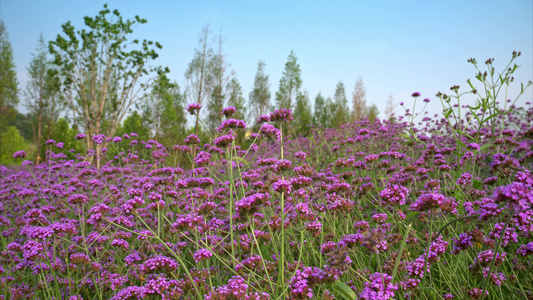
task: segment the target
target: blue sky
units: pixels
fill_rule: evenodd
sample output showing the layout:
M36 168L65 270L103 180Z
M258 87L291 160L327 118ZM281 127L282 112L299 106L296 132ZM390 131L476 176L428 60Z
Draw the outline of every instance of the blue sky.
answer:
M418 91L432 100L427 109L433 114L442 111L441 105L434 95L439 91L447 93L452 84L467 88L465 80L473 77L475 70L466 60L471 57L476 58L483 68L486 58L494 58L497 71L506 65L513 50L522 51L522 56L516 61L521 67L515 74L515 80L524 83L533 79L533 0L501 1L228 1L77 1L55 0L39 1L17 0L1 0L0 5L0 16L6 24L12 45L21 90L28 77L26 69L42 32L46 40L54 39L61 31L61 24L70 20L77 30L83 28L83 16L95 16L107 2L110 9L118 9L126 19L138 15L148 20L147 24L139 25L134 32L135 38L159 41L164 47L154 64L170 67L170 77L184 87L184 72L198 44L198 34L209 21L214 34L222 33L227 60L243 88L246 99L252 87L258 60L266 61L266 73L270 75L271 91L274 98L288 54L294 49L302 72L303 89L308 91L312 101L319 91L326 97L332 96L339 79L345 83L349 100L357 78L361 76L367 89L367 102L376 104L382 114L388 97L391 93L397 103L410 101L411 92ZM520 103L532 100L532 88L522 97ZM516 93L517 89L511 89L511 96Z

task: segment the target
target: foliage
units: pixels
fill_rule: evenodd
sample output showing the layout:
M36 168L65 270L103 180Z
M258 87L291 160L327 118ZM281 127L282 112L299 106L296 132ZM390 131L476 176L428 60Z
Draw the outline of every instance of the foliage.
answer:
M346 95L345 87L342 81L338 81L340 82L337 84L334 96L330 106L331 121L332 121L329 127L337 128L346 123L350 122L350 110L348 105L348 101Z
M186 92L191 103L196 103L202 105L210 94L212 90L212 83L211 70L212 64L209 63L212 59L214 55L213 51L209 44L211 33L209 28L209 24L206 24L199 35L199 48L196 49L192 60L188 65L185 75L187 85ZM200 116L200 114L195 114L195 134L198 135Z
M363 80L359 76L355 84L354 90L352 93L352 103L353 107L352 114L352 121L356 121L361 119L366 116L366 89Z
M299 94L302 83L300 66L297 62L297 59L293 51L291 50L279 83L279 89L276 93L276 108L281 108L292 109L294 104L294 100L297 96Z
M11 44L9 41L9 37L3 20L0 20L0 132L5 132L1 136L4 136L8 129L7 127L12 124L16 114L16 107L19 101L18 94L18 81L16 76L15 65L13 59L13 52ZM5 147L10 147L7 140L3 140L0 136L0 150Z
M50 51L54 56L54 62L58 69L62 84L64 89L71 89L74 93L74 97L67 97L67 103L75 115L83 120L82 124L86 133L91 136L100 134L113 135L133 102L144 86L141 79L152 71L148 63L158 57L156 50L163 47L157 42L145 40L141 42L136 39L128 43L128 39L136 25L148 22L136 15L133 20L124 20L118 10L110 11L105 4L103 9L94 17L84 17L85 29L76 31L70 21L62 25L63 35L58 35L55 41L50 42Z
M14 153L22 149L26 148L25 142L18 129L14 126L8 126L0 135L0 139L2 142L2 147L0 147L0 164L5 165L20 164L20 159L15 159L13 156Z
M310 127L313 123L313 116L310 105L309 100L309 96L307 91L304 91L304 93L300 93L296 99L296 106L294 110L294 135L297 136L301 135L306 136L309 134L311 128Z
M260 60L258 63L257 69L254 81L254 85L252 90L249 95L249 99L250 107L253 108L252 122L254 122L262 115L266 115L269 109L270 105L270 99L271 97L269 79L269 75L265 74L264 67L265 69L265 62Z
M314 105L314 115L313 113L314 118L313 122L315 126L320 126L327 127L328 125L328 113L326 99L322 96L320 92L319 92L315 98Z
M37 145L41 145L43 133L46 139L50 139L52 124L56 122L60 114L64 108L59 98L60 94L60 88L58 79L53 69L51 60L47 56L46 45L42 33L36 49L37 53L32 54L32 59L27 69L29 75L29 79L26 85L25 93L25 106L28 110L29 114L32 118L29 128L33 130L33 142ZM47 125L49 129L48 133L44 133L44 129Z

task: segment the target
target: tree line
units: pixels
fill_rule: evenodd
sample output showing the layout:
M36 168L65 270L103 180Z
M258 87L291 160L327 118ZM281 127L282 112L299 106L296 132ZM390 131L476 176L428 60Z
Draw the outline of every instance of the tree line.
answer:
M301 69L294 51L290 52L277 90L272 98L269 76L265 71L266 62L258 61L253 87L247 98L224 53L224 38L213 34L208 23L200 32L197 46L184 74L185 82L183 87L168 78L169 69L154 64L162 45L150 40L130 40L134 26L148 22L138 16L126 21L116 9L112 11L106 6L94 17L84 17L85 28L77 31L70 21L62 25L62 34L47 43L41 34L27 69L29 79L24 89L19 89L13 57L13 52L5 24L0 22L0 164L14 163L12 153L24 148L37 163L43 160L52 140L63 142L72 157L84 149L92 149L99 155L105 144L94 143L94 135L119 136L135 132L142 141L152 139L167 146L180 143L190 134L195 134L207 143L223 119L222 109L235 106L236 113L232 118L244 120L253 127L259 117L279 108L293 109L294 120L288 130L292 134L306 136L313 127L332 128L364 118L375 119L380 114L375 104L367 105L366 90L362 78L358 77L349 104L344 83L339 80L333 97L326 97L319 92L312 108L309 93L302 89ZM194 115L192 124L188 127L185 107L189 102L202 105L201 113ZM390 95L385 110L385 118L394 118L394 101ZM16 109L22 97L27 113L23 114ZM246 138L241 134L237 141L244 143ZM86 135L82 138L75 139L81 131Z

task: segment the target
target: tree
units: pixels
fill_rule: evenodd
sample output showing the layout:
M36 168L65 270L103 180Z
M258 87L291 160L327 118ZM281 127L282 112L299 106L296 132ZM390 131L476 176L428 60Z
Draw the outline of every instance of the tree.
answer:
M299 94L296 99L296 105L293 116L295 117L293 121L295 134L300 134L306 136L309 132L310 126L313 122L313 118L309 102L309 96L307 91L303 91L305 92Z
M175 82L170 86L167 96L163 98L163 108L161 116L161 122L160 126L161 132L161 143L168 146L180 143L185 138L186 132L186 120L184 104L186 95L180 91L179 85Z
M321 95L320 91L315 98L314 109L314 125L316 126L320 126L327 127L328 116L326 108L327 108L326 103L326 99Z
M33 140L36 145L41 145L44 127L47 123L49 129L47 139L50 139L52 124L56 122L62 109L59 100L59 86L58 79L51 68L51 60L47 58L46 44L41 33L36 51L38 51L32 55L32 59L27 69L29 75L29 79L26 85L25 93L25 105L33 119L32 125L33 129Z
M330 109L336 107L335 113L332 112L331 117L332 115L332 122L331 127L337 127L348 122L350 118L350 113L348 105L348 101L346 95L345 87L342 81L338 81L340 82L337 84L333 100Z
M58 35L55 41L50 42L50 51L55 57L54 62L58 69L64 88L73 88L75 97L67 98L68 107L74 111L75 116L81 118L87 134L87 141L89 148L95 148L99 157L101 145L93 146L91 136L101 134L112 136L120 125L121 121L145 84L140 82L142 77L153 71L149 66L149 62L157 58L156 48L161 50L162 46L157 42L144 40L140 42L136 39L127 44L128 38L137 24L143 24L148 21L137 16L132 20L124 20L118 10L110 11L105 4L103 9L93 18L87 16L83 18L87 28L77 32L70 21L62 25L64 36Z
M322 122L326 125L323 126L329 128L334 128L342 123L337 119L336 118L339 113L340 108L337 102L336 102L330 97L329 96L326 100L325 105L325 120Z
M148 120L150 120L150 130L153 134L156 141L159 139L162 125L162 116L167 102L172 102L171 98L172 96L171 91L174 87L166 75L167 71L159 70L158 75L151 85L152 90L143 97L143 101L144 111Z
M394 120L395 116L395 108L396 104L394 102L393 96L394 95L390 94L387 100L386 106L385 109L385 118L390 121Z
M372 123L377 119L379 115L379 111L376 105L377 104L372 104L372 105L366 108L366 112L365 114L369 121Z
M24 140L19 131L15 126L7 126L4 131L0 132L0 138L3 142L3 144L0 148L0 164L6 165L7 164L15 164L15 159L13 158L13 154L18 151L25 149L26 147Z
M285 68L279 83L279 89L276 93L276 108L281 108L292 109L293 104L293 99L298 95L300 88L302 84L300 67L295 56L294 51L291 52L285 65Z
M4 132L7 130L7 126L11 124L17 113L15 108L19 101L18 94L18 81L16 75L16 69L13 60L13 51L4 22L0 20L0 132ZM7 142L2 139L3 134L0 138L0 149L7 146Z
M222 110L224 108L228 95L228 89L227 85L231 77L227 75L227 69L229 65L225 60L225 55L223 54L222 45L224 41L220 34L218 37L218 46L217 53L211 58L210 65L210 71L213 72L209 75L213 86L208 105L208 111L207 126L212 132L219 126L223 119Z
M202 30L199 36L199 44L200 48L195 49L194 56L185 73L185 77L187 82L187 94L191 102L203 105L204 102L211 92L212 86L211 87L210 68L210 62L213 56L213 51L209 45L209 40L211 33L209 29L209 23ZM195 119L195 134L198 135L200 115L198 112Z
M229 96L228 101L228 106L234 107L236 110L235 114L232 117L236 119L245 120L247 114L247 110L245 104L245 97L244 99L242 88L239 82L236 78L232 78L228 85L228 92Z
M236 111L232 118L243 120L245 120L246 115L247 111L245 105L245 99L243 95L242 87L236 78L232 78L228 85L227 90L229 95L228 102L228 106L235 107ZM245 132L242 130L237 131L238 136L237 139L240 144L244 139Z
M136 110L129 114L125 119L122 124L117 131L118 136L119 135L135 133L138 135L136 140L147 140L151 137L148 129L149 127L148 125L141 115Z
M355 86L353 93L352 92L353 106L352 119L353 121L357 121L365 117L366 111L366 89L364 85L363 81L361 77L358 77Z
M254 84L253 88L249 95L249 100L250 106L253 110L253 121L257 120L261 115L265 115L269 108L271 95L270 91L269 76L264 73L265 61L259 61L255 77Z

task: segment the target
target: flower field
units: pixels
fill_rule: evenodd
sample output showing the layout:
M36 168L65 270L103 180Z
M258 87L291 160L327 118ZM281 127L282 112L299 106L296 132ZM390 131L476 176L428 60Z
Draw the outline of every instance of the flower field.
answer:
M285 136L285 128L292 119L291 111L281 109L259 119L258 130L250 135L250 147L239 147L234 140L238 131L248 127L243 121L230 118L231 108L211 144L201 144L197 136L189 136L182 145L162 145L154 141L137 141L134 134L117 137L96 136L94 142L110 149L99 157L92 151L77 154L76 159L68 159L60 141L50 141L47 161L35 167L27 160L23 171L0 168L0 298L9 299L393 299L533 299L533 179L532 170L533 109L529 102L527 107L513 108L485 123L473 121L460 128L450 121L451 117L427 116L415 127L412 112L394 121L359 121L334 129L314 128L308 137ZM95 168L97 158L103 163L100 169ZM469 113L457 120L469 120ZM22 150L14 155L24 159Z

